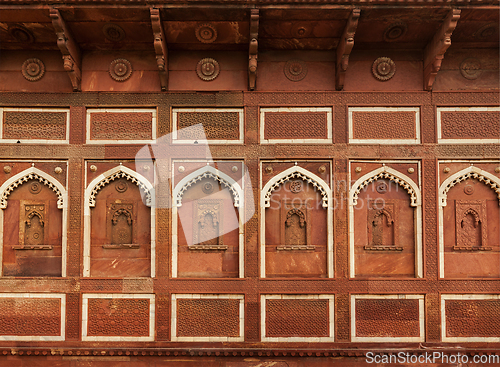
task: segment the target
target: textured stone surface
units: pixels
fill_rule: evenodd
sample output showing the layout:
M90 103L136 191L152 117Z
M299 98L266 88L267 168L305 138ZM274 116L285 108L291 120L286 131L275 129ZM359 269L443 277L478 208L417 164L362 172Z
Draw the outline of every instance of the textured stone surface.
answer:
M239 309L240 301L233 299L177 299L177 337L199 337L210 336L233 337L239 336Z
M2 138L7 139L39 139L62 140L66 139L66 125L67 113L63 112L17 112L3 111L3 134Z
M496 300L445 300L446 329L446 337L500 337L500 327L498 320L500 317L500 302L497 298Z
M152 139L152 113L141 113L137 112L119 113L105 112L107 113L95 112L90 113L90 140L145 140Z
M499 139L500 131L500 112L486 111L482 112L476 111L459 111L447 112L443 111L441 114L441 119L442 139Z
M415 112L396 111L392 112L377 112L373 111L369 112L354 111L352 119L353 129L353 139L416 139L416 127Z
M329 307L328 300L292 299L283 299L279 300L269 299L266 302L266 337L325 337L329 336Z
M419 323L419 304L418 300L371 299L356 299L356 337L416 337L420 336Z
M265 112L265 118L264 139L327 139L327 112Z
M179 130L198 124L202 124L206 139L211 140L239 140L239 112L179 112L177 115L177 129ZM201 129L195 129L193 128L178 132L178 139L183 140L194 140L203 138Z

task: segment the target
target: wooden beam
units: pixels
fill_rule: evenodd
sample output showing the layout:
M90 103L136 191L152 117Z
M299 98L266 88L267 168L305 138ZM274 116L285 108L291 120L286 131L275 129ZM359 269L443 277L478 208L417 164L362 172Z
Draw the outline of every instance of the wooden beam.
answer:
M249 90L255 90L256 86L256 79L258 51L258 39L259 17L259 9L250 9L250 31L249 54L248 76L249 84Z
M336 74L335 79L336 90L342 90L344 86L345 75L348 65L349 57L351 52L354 45L354 37L357 27L360 14L360 9L356 8L352 10L352 11L348 19L347 24L344 30L341 38L337 47L336 54Z
M73 91L81 91L81 52L70 31L60 13L58 9L52 8L50 11L50 15L57 37L57 44L62 54L64 64L64 68L70 79L73 87Z
M163 28L160 14L160 10L156 8L150 8L150 12L153 32L154 36L154 47L156 56L157 64L159 70L160 82L162 91L166 91L168 88L168 52L164 30Z
M437 74L441 67L445 52L451 46L451 36L455 28L460 17L461 10L457 9L452 9L448 14L442 25L424 50L424 90L432 91L433 84Z

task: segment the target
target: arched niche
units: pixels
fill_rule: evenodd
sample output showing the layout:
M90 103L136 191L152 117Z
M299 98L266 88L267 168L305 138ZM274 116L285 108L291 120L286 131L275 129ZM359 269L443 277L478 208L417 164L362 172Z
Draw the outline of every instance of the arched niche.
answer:
M409 277L422 277L423 268L422 261L421 193L417 184L410 178L404 174L390 167L384 165L360 177L352 186L349 193L349 233L350 277Z
M105 172L97 177L90 183L85 191L84 208L84 276L101 277L155 277L155 226L154 189L150 182L140 174L125 166L119 165Z
M261 209L260 254L261 258L260 271L261 277L313 277L317 278L326 277L333 278L333 212L331 190L327 183L321 178L303 167L296 165L285 170L270 179L264 186L261 192Z
M244 242L243 223L242 219L244 204L243 192L239 184L228 175L212 166L207 165L196 170L180 180L173 190L172 223L172 277L223 278L231 278L244 277L244 266L243 262Z
M441 278L500 278L500 272L500 179L492 174L472 165L451 175L439 187L439 258L440 264L439 269Z
M53 177L41 170L33 166L13 176L0 186L0 217L2 249L0 253L2 261L1 276L66 276L67 216L67 193L65 187Z

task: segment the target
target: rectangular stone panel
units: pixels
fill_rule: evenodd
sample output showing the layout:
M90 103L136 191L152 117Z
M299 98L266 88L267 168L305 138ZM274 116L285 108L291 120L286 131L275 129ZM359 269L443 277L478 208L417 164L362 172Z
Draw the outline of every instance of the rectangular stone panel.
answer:
M332 143L332 108L327 107L321 108L284 108L261 108L260 113L260 144L289 143Z
M351 298L351 340L357 342L399 342L424 341L424 300L423 296L417 295L353 295Z
M65 339L65 295L55 294L20 293L14 294L4 293L0 295L0 340L51 341L60 341Z
M420 141L420 111L418 107L348 107L349 137L349 143L378 144L418 144Z
M243 341L243 310L244 300L243 295L211 295L189 294L172 295L172 341Z
M263 341L276 342L292 342L297 341L322 342L333 341L334 303L334 295L262 295L261 300L261 337Z
M464 341L477 342L500 342L500 295L493 295L482 294L478 295L442 295L441 299L442 323L442 337L443 341L454 342Z
M243 143L243 109L226 109L204 108L194 108L190 109L173 109L174 136L174 140L179 141L193 142L197 140L207 140L213 143L221 142L239 143Z
M67 143L69 136L69 109L13 108L2 108L0 113L1 127L1 139L6 142L37 143Z
M440 143L452 144L483 143L500 143L500 107L437 107L438 141Z
M156 109L87 109L87 143L128 143L145 143L153 141L156 137Z
M83 313L82 332L82 340L91 341L150 341L154 340L154 318L155 308L154 295L138 294L83 294L82 299Z

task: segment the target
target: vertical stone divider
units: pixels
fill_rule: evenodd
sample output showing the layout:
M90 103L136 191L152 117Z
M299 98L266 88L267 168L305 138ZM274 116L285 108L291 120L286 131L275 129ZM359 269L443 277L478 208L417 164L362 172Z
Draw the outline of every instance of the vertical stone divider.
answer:
M334 171L333 182L333 187L334 201L333 205L334 211L333 215L334 221L334 247L335 269L335 278L347 278L349 273L348 245L349 241L348 234L348 210L349 178L347 173L349 161L346 159L336 159L334 162L333 173Z
M156 318L155 316L156 324L156 340L161 341L166 341L170 340L170 324L171 320L170 299L170 295L167 293L156 293Z
M70 132L69 137L69 144L84 144L85 142L86 115L86 111L85 107L81 106L70 106L70 124L69 128Z
M82 252L83 248L82 244L83 222L83 214L82 199L85 183L83 182L85 175L82 159L70 158L68 167L69 173L68 198L68 212L67 257L67 277L79 277L82 271L83 263L82 258Z
M335 330L336 328L335 342L350 342L350 319L349 294L345 293L339 293L335 295Z
M420 128L421 134L421 144L430 144L437 143L436 117L436 113L435 106L428 104L422 104L421 107L420 119L421 129Z
M171 217L172 213L171 209L172 201L170 197L170 193L169 180L158 182L155 188L156 198L156 208L151 208L151 210L156 210L156 224L155 228L156 232L156 277L163 277L168 278L171 273ZM157 170L161 171L163 175L170 171L170 159L163 159L157 162Z
M80 319L81 321L80 312L81 309L80 304L80 293L70 293L66 295L66 340L79 340L81 335L80 328Z

